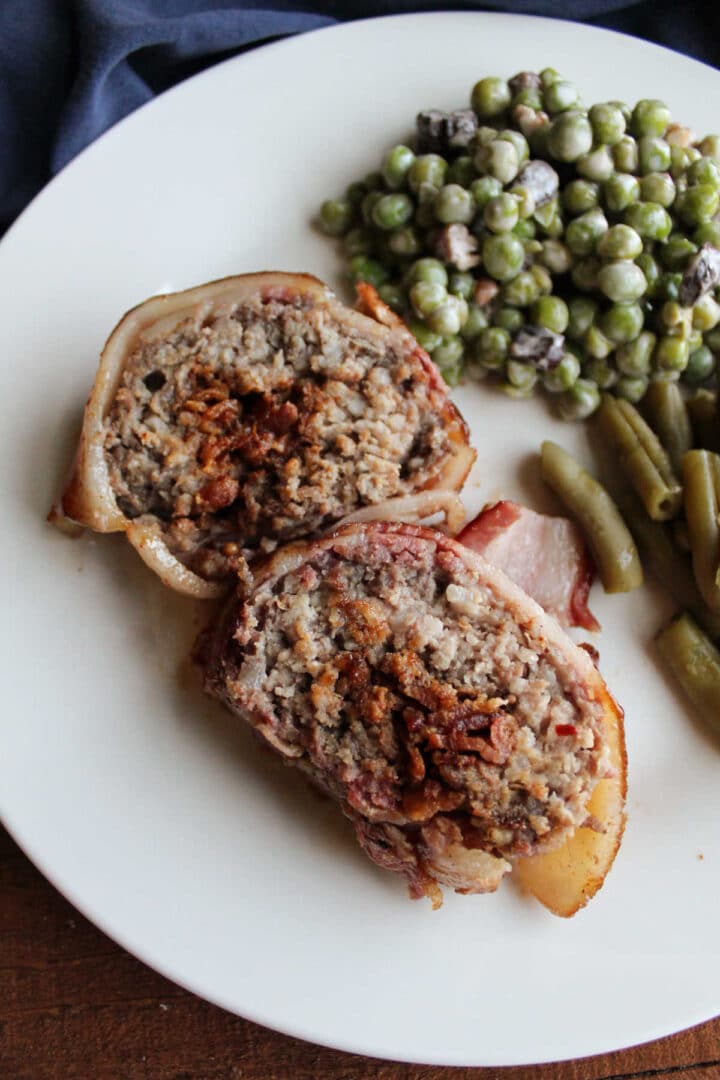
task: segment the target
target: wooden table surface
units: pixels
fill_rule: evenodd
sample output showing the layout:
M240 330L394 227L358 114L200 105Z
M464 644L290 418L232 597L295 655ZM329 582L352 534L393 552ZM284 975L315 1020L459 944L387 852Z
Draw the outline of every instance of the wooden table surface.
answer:
M319 1047L270 1032L207 1003L172 984L121 949L84 918L41 876L4 830L0 830L0 1080L252 1080L496 1080L681 1080L720 1080L720 1019L677 1035L638 1048L571 1063L501 1069L446 1069L381 1062Z

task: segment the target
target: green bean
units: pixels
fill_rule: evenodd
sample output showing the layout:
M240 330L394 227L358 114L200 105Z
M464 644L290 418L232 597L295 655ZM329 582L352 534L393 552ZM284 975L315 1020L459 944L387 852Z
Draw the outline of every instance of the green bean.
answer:
M657 647L664 662L675 677L685 693L701 715L703 720L714 733L720 733L720 653L687 613L683 613L668 624L656 637Z
M678 606L691 612L713 638L720 636L720 618L709 611L698 589L689 557L678 550L674 544L670 528L667 524L651 521L636 495L632 491L624 490L617 497L618 506L638 548L644 569L664 587Z
M604 589L610 593L630 591L643 583L642 568L636 546L615 504L604 487L580 466L569 454L556 444L546 441L541 447L541 466L543 479L559 497L581 528L594 557Z
M667 453L656 435L631 403L605 395L598 414L600 429L616 459L643 503L648 514L654 520L667 520L676 516L681 509L683 497L682 485L675 473Z
M707 389L700 389L688 399L686 404L694 436L694 444L697 448L712 450L720 450L720 427L718 423L717 406L717 396L715 392Z
M677 384L670 382L654 382L649 388L645 399L646 413L649 424L656 433L667 453L676 474L680 475L683 455L693 446L693 435L683 395Z
M685 516L689 530L694 572L700 593L711 611L720 615L720 457L710 451L699 449L685 453L682 464Z

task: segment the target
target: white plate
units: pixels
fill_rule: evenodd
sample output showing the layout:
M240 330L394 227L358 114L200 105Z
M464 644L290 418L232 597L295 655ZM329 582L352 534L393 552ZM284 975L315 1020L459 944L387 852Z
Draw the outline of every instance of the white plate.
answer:
M196 625L193 605L165 592L118 537L72 541L45 526L44 516L67 462L103 339L124 310L154 292L255 269L309 270L339 286L335 248L308 225L320 201L376 165L383 150L408 133L417 108L462 106L476 77L553 64L578 83L586 100L663 96L678 115L704 133L716 126L720 75L709 68L637 40L568 23L483 14L442 14L357 23L283 42L219 66L166 94L100 139L44 191L0 245L0 293L5 301L0 389L3 415L1 559L6 572L2 634L3 700L0 793L3 820L39 867L90 918L144 961L204 997L263 1024L325 1044L379 1056L438 1064L503 1065L585 1056L657 1037L711 1017L720 1008L718 926L720 886L720 757L656 666L650 638L667 609L650 589L629 597L591 597L605 629L599 641L604 675L626 709L630 764L629 822L623 849L604 888L588 909L569 922L556 919L508 885L488 898L448 896L440 913L406 899L404 884L366 861L335 809L307 792L303 782L258 751L247 734L200 694L184 659ZM481 387L457 392L479 448L479 464L468 491L471 507L500 494L520 495L541 509L546 505L532 458L547 435L585 456L583 430L551 421L541 404L512 402Z

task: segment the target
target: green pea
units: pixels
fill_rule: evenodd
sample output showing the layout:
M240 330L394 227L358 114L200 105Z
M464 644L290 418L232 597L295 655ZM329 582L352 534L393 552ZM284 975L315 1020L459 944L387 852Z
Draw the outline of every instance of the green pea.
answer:
M470 300L473 294L475 286L475 279L471 273L466 272L454 271L449 276L448 291L454 295L461 297L466 300Z
M459 334L464 322L468 315L468 305L464 299L451 295L447 295L445 300L424 315L425 321L429 328L445 337L449 337ZM416 285L413 290L418 289L422 285Z
M430 280L421 280L415 282L410 289L409 298L415 312L420 318L425 318L448 300L447 288L439 282ZM438 328L437 333L443 333Z
M424 257L412 263L408 271L407 278L409 285L418 282L429 282L438 283L447 289L448 283L448 274L444 265L440 260L429 257Z
M527 220L519 220L512 230L514 234L524 241L532 240L536 235L537 230L534 222L526 219Z
M356 255L373 253L373 240L371 232L367 228L361 227L357 227L346 233L343 239L343 248L346 254L352 257Z
M562 77L557 70L551 67L547 67L540 72L540 78L543 89L546 89L556 82L561 80Z
M644 274L647 284L646 297L651 298L655 296L657 292L661 274L660 269L657 262L651 254L644 252L637 258L636 263Z
M446 382L452 386L456 385L462 374L462 364L465 348L464 344L458 336L452 336L443 339L432 351L432 358L440 370Z
M712 329L720 323L720 305L710 293L706 293L697 300L692 310L692 327L704 333Z
M676 210L681 219L690 226L697 226L711 221L720 207L720 191L715 187L708 184L697 184L688 188L686 192L678 196L675 203Z
M589 180L600 183L609 179L615 171L614 159L610 150L607 146L600 146L577 159L576 168L579 174Z
M699 247L706 243L710 243L714 247L720 248L720 220L712 220L714 221L704 223L697 228L693 234L692 238L695 244Z
M521 105L539 112L543 106L542 96L536 88L530 87L525 87L516 93L512 98L511 105L514 108Z
M569 388L576 382L580 375L581 367L579 359L570 352L566 352L558 364L544 373L543 378L543 386L550 393L561 393Z
M388 151L383 160L381 172L386 185L392 190L399 190L404 184L410 167L415 159L415 154L409 147L399 144Z
M417 204L417 208L415 216L415 223L421 228L431 228L436 225L435 208L435 203L440 189L432 184L422 182L415 194Z
M720 163L711 157L701 157L690 165L687 172L688 180L690 184L708 184L716 188L720 188Z
M486 311L474 303L470 303L468 307L468 314L467 319L460 332L464 340L471 341L479 336L480 333L489 326L489 319Z
M720 355L720 327L719 327L707 332L704 336L704 344L716 355Z
M592 106L589 111L589 118L592 125L595 143L610 146L618 142L625 132L626 128L626 122L622 111L617 106L610 103L600 103Z
M511 359L507 362L505 370L506 378L512 387L520 390L531 391L535 386L538 380L538 373L536 367L532 364Z
M548 295L552 293L553 289L553 281L552 276L546 267L538 263L534 263L528 271L535 282L539 295Z
M473 181L470 186L470 190L478 210L482 210L487 203L492 199L503 193L503 185L495 176L484 176Z
M593 255L587 257L578 259L573 265L570 272L571 279L576 288L582 291L594 291L598 285L598 274L601 264L599 259Z
M374 204L372 210L372 221L378 227L384 230L391 230L402 226L411 220L415 209L413 202L408 195L399 192L381 196Z
M640 171L643 175L654 172L663 172L671 167L671 153L670 146L664 139L644 134L638 141L638 161Z
M690 354L701 347L704 343L703 338L703 333L699 330L691 328L689 333L686 334L686 338Z
M650 171L640 180L640 196L643 201L657 204L665 208L672 206L676 195L676 187L672 177L668 172L656 171Z
M583 336L582 343L584 350L589 358L604 359L611 354L614 348L613 342L608 338L605 335L597 324L593 324L588 328Z
M592 358L587 361L583 367L583 377L587 378L601 390L608 390L615 385L618 379L618 373L606 358Z
M548 227L558 212L558 201L556 197L552 199L536 208L533 216L535 221L544 228Z
M543 105L546 111L551 114L561 113L577 104L579 97L576 87L569 81L559 79L544 88L542 100Z
M604 182L602 186L602 195L606 208L613 213L621 212L633 203L637 202L640 197L641 185L636 177L628 173L616 173Z
M687 337L690 332L692 316L692 310L681 306L676 300L668 300L662 306L659 313L659 322L665 333Z
M349 268L351 277L354 282L362 281L373 285L377 288L389 280L389 274L385 267L378 261L365 255L359 254L350 259Z
M474 354L481 366L490 371L498 371L504 368L510 345L510 334L505 330L498 327L490 327L481 332L475 343Z
M617 369L622 375L630 377L647 376L651 369L651 362L656 343L656 338L654 334L648 331L642 331L634 341L627 342L618 348L615 355L615 361Z
M630 128L635 136L651 136L658 137L663 136L671 120L671 113L669 109L663 102L656 99L643 99L638 101L633 110Z
M418 255L422 249L422 245L419 234L415 228L411 226L405 226L396 229L391 232L388 238L388 245L393 254L403 257L414 256Z
M512 143L505 140L497 139L478 148L474 157L474 165L480 173L493 176L504 184L508 184L516 177L519 170L519 160L517 151Z
M674 233L668 237L667 241L659 250L659 258L663 266L669 270L682 270L689 259L697 250L696 245L686 237L679 233Z
M546 328L561 334L567 329L569 318L568 306L562 298L551 295L546 295L538 298L532 305L530 314L532 323Z
M672 273L667 273L661 276L656 293L657 298L661 300L678 300L683 275L677 271Z
M619 377L614 387L614 392L616 396L635 404L642 400L648 388L649 382L648 378L642 375L636 376L623 375Z
M515 148L517 153L520 165L524 164L529 158L530 154L530 149L526 138L521 132L511 128L500 130L496 137L499 139L511 142Z
M715 357L709 348L704 345L690 353L687 366L683 373L683 380L688 383L694 385L704 382L715 373L716 365Z
M621 100L611 100L608 104L618 109L622 114L625 120L626 128L630 124L632 116L632 109L629 104Z
M523 240L526 254L526 261L531 261L542 251L542 241L536 238L525 238L521 230L521 226L528 224L532 226L537 233L537 228L532 222L524 223L519 222L513 231L515 235L519 236Z
M488 125L482 125L478 127L473 140L475 147L485 144L498 138L498 128Z
M593 139L592 127L587 117L581 114L572 114L560 113L552 122L549 128L547 139L547 145L550 155L556 160L562 162L570 162L575 161L591 150Z
M361 213L363 221L365 225L370 225L374 224L373 217L375 207L383 197L382 191L372 190L367 193L362 202L361 207Z
M610 227L605 233L601 235L597 243L596 249L599 256L604 259L634 259L642 253L643 243L639 234L632 228L625 224L618 224Z
M699 145L699 149L703 156L710 157L720 164L720 135L712 134L703 138Z
M573 262L573 257L566 244L557 239L550 238L543 241L538 256L541 263L553 274L563 274L569 271Z
M528 271L521 271L503 287L503 301L507 304L519 307L528 307L538 296L539 292L537 284L532 274Z
M625 135L612 147L613 161L618 172L631 174L637 172L638 166L638 148L637 143L633 137L629 135Z
M438 189L443 186L446 176L448 165L444 158L436 154L418 155L408 168L407 177L408 186L413 192L417 192L422 184L429 184Z
M645 292L647 288L647 282L640 268L632 262L624 261L606 263L599 269L597 277L598 287L608 298L617 303L624 302L631 302L640 298Z
M405 307L405 297L402 289L397 285L391 282L386 282L379 287L378 292L381 299L386 304L394 311L399 314L403 312Z
M324 232L332 236L342 236L350 229L355 216L354 206L346 199L330 199L323 202L320 209L319 223Z
M689 348L686 340L682 337L666 335L658 339L653 356L653 362L656 370L668 372L682 372L687 366L689 359Z
M471 192L457 184L446 184L440 190L437 195L434 206L434 210L437 220L443 224L449 224L456 223L469 224L475 215L476 205Z
M672 145L671 148L671 155L670 172L680 187L681 180L687 183L687 178L683 176L689 169L693 162L697 160L702 156L699 151L691 147L685 147Z
M511 187L509 194L516 200L518 213L520 219L530 219L536 210L536 203L534 195L530 189L517 184Z
M563 189L561 195L562 206L569 214L576 216L591 210L598 206L600 191L598 184L586 179L575 179L567 184Z
M379 191L383 190L384 184L382 174L378 171L374 171L367 173L362 182L368 192L373 191Z
M640 305L636 303L615 303L601 317L599 321L600 328L607 338L617 345L625 344L635 339L643 329L644 321L644 314Z
M511 233L486 236L482 246L482 260L486 271L495 280L503 282L511 280L520 272L524 259L524 247L522 241Z
M608 228L608 222L602 210L595 209L579 216L568 224L565 234L565 242L572 253L579 256L584 256L592 254L600 237Z
M672 221L669 214L661 205L651 202L638 202L628 207L624 213L624 221L644 239L665 241L670 234L672 227Z
M359 208L364 198L368 191L367 187L363 181L357 181L348 185L345 194L345 199L355 208Z
M516 333L525 323L525 319L523 313L518 308L509 306L502 306L494 314L492 319L493 325L500 327L508 331L512 335Z
M446 176L446 182L457 184L464 188L469 188L477 175L472 158L467 155L461 155L450 163Z
M487 77L478 81L474 86L471 93L471 106L481 120L493 119L499 116L509 107L511 100L511 92L506 80L495 77Z
M599 311L599 305L593 298L577 296L570 299L568 303L568 317L567 336L573 340L580 341L588 329L594 323Z
M558 397L558 411L563 420L574 421L586 419L598 409L601 401L601 395L597 386L592 382L583 378L578 378L572 386Z
M504 193L487 202L483 212L483 222L488 229L495 233L510 232L518 222L518 204L514 196Z

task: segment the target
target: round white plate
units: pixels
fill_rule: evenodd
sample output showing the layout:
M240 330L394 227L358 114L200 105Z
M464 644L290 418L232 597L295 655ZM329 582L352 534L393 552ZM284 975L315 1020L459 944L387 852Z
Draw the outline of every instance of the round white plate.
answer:
M720 1008L718 910L720 891L720 756L656 665L651 638L668 609L651 589L626 597L591 596L604 628L599 641L603 673L626 710L630 771L629 820L624 845L604 888L588 908L566 923L507 885L489 898L448 895L441 911L407 900L403 881L377 869L362 855L341 815L256 747L246 732L201 694L185 656L200 619L192 604L163 590L121 538L88 536L74 542L45 525L44 517L67 465L103 339L124 310L149 295L237 272L271 268L312 272L341 287L335 247L309 226L320 200L376 166L384 149L408 134L419 107L461 107L478 76L554 65L579 84L586 101L659 95L702 133L716 126L720 74L699 64L631 38L567 23L485 14L436 14L354 23L270 46L214 68L141 109L86 151L41 194L0 245L0 289L5 311L0 367L3 606L0 807L6 825L45 874L92 920L148 964L201 995L253 1020L317 1042L372 1055L438 1064L503 1065L576 1057L626 1046L711 1018ZM534 455L548 435L587 458L583 429L553 422L541 403L514 402L482 386L458 390L480 457L467 492L470 510L499 495L520 496L540 510L551 506L538 481Z

